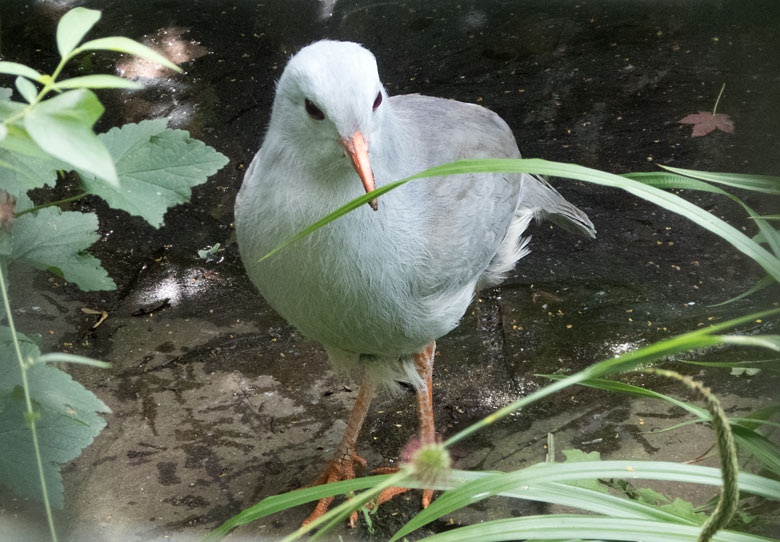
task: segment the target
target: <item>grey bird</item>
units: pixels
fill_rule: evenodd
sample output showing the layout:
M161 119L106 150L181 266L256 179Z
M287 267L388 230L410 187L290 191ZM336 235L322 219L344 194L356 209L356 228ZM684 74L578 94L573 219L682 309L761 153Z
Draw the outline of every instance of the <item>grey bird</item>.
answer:
M478 289L496 285L528 251L528 237L522 236L531 220L546 218L592 237L596 231L589 218L544 181L528 174L488 173L463 174L411 182L350 213L261 262L261 258L275 246L363 192L428 168L460 159L521 157L511 130L499 116L482 106L415 94L390 97L380 81L375 56L360 45L350 42L320 41L307 46L291 58L277 84L270 122L262 145L248 169L236 201L235 224L240 253L249 276L267 302L302 333L323 345L334 368L350 370L362 383L343 438L334 457L315 484L354 477L354 462L365 463L355 452L356 440L375 390L402 380L416 387L421 443L434 443L431 377L436 340L456 327ZM307 522L325 513L331 500L321 500ZM424 492L423 507L431 501L431 491Z

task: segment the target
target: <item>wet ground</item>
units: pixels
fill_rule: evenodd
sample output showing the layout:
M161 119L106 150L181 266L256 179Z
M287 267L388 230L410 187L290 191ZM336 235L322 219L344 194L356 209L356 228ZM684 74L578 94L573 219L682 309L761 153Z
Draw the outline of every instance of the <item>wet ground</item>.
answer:
M78 2L104 11L93 36L121 34L155 45L183 63L185 75L160 74L142 64L121 62L121 68L150 84L144 92L101 93L108 110L100 128L162 115L231 158L227 167L194 192L193 203L170 210L160 231L88 197L71 208L99 213L102 239L93 249L118 285L115 292L84 293L50 275L17 270L11 281L18 328L44 334L45 350L74 352L112 362L111 371L68 369L112 408L106 429L78 460L64 467L66 508L56 514L63 540L193 540L237 512L265 497L305 485L318 474L340 437L358 387L329 370L324 352L281 320L255 292L245 276L232 237L232 205L246 166L259 146L271 104L274 82L292 52L322 37L360 41L376 54L384 83L391 94L417 92L479 103L496 111L512 126L524 155L587 165L613 172L652 170L657 163L696 169L774 174L780 172L779 81L780 7L774 2L459 2L241 2L179 1L137 2ZM555 186L590 215L599 232L595 242L576 238L547 225L534 226L533 250L501 288L483 293L454 332L437 343L434 395L438 432L448 436L546 383L539 373L570 372L634 347L777 303L777 289L724 307L710 307L751 287L763 274L741 254L690 222L617 191L561 179ZM688 461L706 452L714 439L708 427L655 434L649 432L687 419L679 408L582 389L570 389L502 421L453 447L457 467L513 470L545 459L547 434L554 433L558 450L575 447L607 457ZM76 2L7 2L0 5L0 50L5 58L51 70L56 62L53 36L57 18ZM374 402L357 448L372 466L391 465L415 430L413 395L409 391ZM728 369L702 369L671 363L714 387L731 415L740 416L777 398L775 375L731 377ZM37 505L3 494L0 500L0 539L35 540L46 535ZM384 505L374 520L374 535L364 526L335 533L345 540L383 540L418 510L419 495L409 494ZM547 511L542 505L492 499L433 524L409 540L462 523ZM233 539L274 540L291 531L311 510L302 506L237 530ZM678 120L691 113L711 110L722 83L727 86L717 110L735 120L735 134L716 132L696 139ZM754 234L739 208L714 194L687 194L692 201ZM79 71L114 71L116 54L82 60ZM701 503L710 496L678 484L665 484L664 492ZM777 203L745 193L745 200L760 211L777 212ZM629 381L680 394L675 386L634 375ZM218 243L223 247L210 262L198 259L196 251ZM37 198L55 200L76 190L66 185ZM82 307L109 313L100 326ZM702 353L709 360L731 360L731 352ZM139 308L158 303L154 311L136 316ZM778 525L758 526L766 535ZM754 328L769 333L771 322Z

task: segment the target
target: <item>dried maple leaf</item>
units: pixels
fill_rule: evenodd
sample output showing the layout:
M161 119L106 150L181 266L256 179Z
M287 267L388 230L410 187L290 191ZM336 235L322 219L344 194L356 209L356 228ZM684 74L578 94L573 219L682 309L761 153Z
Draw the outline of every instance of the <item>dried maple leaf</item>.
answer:
M700 112L696 114L691 114L679 120L679 123L694 125L693 130L692 137L697 137L706 135L716 129L729 133L734 133L734 123L727 114L714 114L710 112Z

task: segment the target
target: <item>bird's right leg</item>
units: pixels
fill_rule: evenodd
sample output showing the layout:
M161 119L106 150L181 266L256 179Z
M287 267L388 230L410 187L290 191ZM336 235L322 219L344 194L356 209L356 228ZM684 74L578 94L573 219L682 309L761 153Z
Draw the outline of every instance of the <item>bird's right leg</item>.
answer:
M355 461L365 466L367 462L355 453L356 442L374 394L375 384L368 375L364 375L356 401L348 421L346 430L338 447L335 456L328 464L324 472L311 485L315 486L333 482L351 479L355 478L354 465ZM302 524L305 525L324 515L334 498L332 496L318 501L316 508ZM356 520L358 514L354 513L350 523Z

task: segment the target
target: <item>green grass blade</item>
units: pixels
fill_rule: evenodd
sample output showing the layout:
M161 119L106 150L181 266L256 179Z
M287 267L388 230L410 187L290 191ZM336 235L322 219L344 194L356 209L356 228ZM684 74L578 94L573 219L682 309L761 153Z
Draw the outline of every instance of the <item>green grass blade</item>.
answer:
M780 260L747 236L721 219L676 195L628 178L577 165L545 161L540 159L483 159L481 160L462 160L434 167L402 180L393 182L354 200L274 248L265 258L349 211L379 196L412 180L430 177L482 172L499 172L540 174L574 179L622 189L630 193L692 220L707 229L718 235L755 261L780 282Z
M760 281L744 292L734 297L722 302L715 304L709 306L711 307L718 307L735 302L751 295L763 289L776 283L776 281L771 275L765 275Z
M711 335L717 332L751 321L780 313L780 308L748 315L706 327L632 351L615 358L609 358L594 364L584 370L561 379L513 403L502 408L446 440L444 446L449 446L509 414L542 398L557 392L567 387L584 381L634 369L641 364L653 362L683 351L723 344L723 337Z
M394 542L409 533L456 510L492 496L500 494L505 495L513 491L522 492L537 484L601 478L671 480L682 483L691 483L720 486L722 482L720 470L713 468L665 462L639 461L596 461L572 463L541 463L510 473L495 473L475 479L453 474L454 479L468 481L456 489L446 492L411 520L394 535L390 542ZM780 482L761 477L739 473L739 487L744 492L760 494L769 498L780 498Z
M42 355L37 358L36 362L50 363L51 362L62 362L80 364L106 369L111 368L111 364L107 362L103 362L82 356L65 353L50 353Z
M549 540L572 538L592 540L605 540L647 542L696 542L699 534L699 527L657 521L619 518L609 518L579 515L546 515L496 520L460 528L424 538L421 542L472 542L476 540L483 542L523 540L531 538ZM768 538L728 531L720 531L712 537L712 542L771 542Z
M660 167L677 174L701 180L719 183L738 188L766 193L776 195L780 195L780 177L760 175L708 172L678 168L668 166L660 165Z

